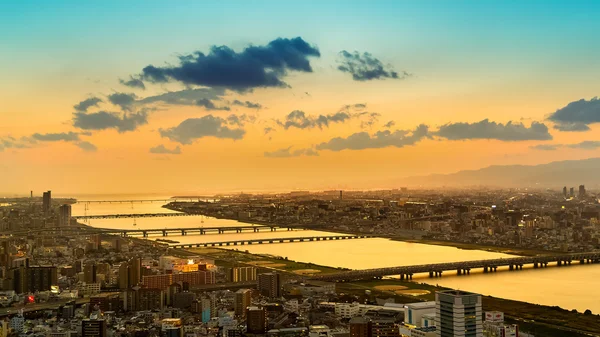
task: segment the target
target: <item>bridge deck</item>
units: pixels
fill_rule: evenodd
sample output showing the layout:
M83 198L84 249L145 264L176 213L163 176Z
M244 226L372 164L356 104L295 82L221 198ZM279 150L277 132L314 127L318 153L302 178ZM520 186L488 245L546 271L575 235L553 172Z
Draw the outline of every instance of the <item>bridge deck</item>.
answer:
M170 247L175 248L189 248L225 246L230 246L260 244L286 243L301 242L323 241L336 240L345 240L367 238L371 236L359 235L332 235L328 236L320 236L298 237L277 238L255 239L238 240L214 242L187 244L171 244Z

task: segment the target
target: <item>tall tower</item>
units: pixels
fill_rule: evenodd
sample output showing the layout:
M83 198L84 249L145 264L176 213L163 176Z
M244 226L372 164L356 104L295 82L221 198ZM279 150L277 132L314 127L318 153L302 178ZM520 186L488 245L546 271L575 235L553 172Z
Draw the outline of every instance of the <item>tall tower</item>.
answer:
M59 227L66 227L70 226L71 220L71 205L65 204L59 207L58 221L59 219Z
M563 194L564 198L567 198L567 188L565 185L563 188Z
M239 289L235 294L234 306L235 308L235 315L242 318L246 318L246 310L251 304L251 289Z
M435 334L439 337L483 337L482 314L482 300L481 295L458 290L443 291L436 292L436 315L435 319L437 329Z
M580 185L579 188L579 195L578 193L579 198L585 198L586 196L586 192L585 187L584 185Z
M51 206L51 191L46 191L48 192L43 192L43 211L46 215L47 214L50 212Z
M261 295L266 296L272 298L276 298L280 297L280 281L279 274L275 273L265 273L258 275L258 281L257 288Z

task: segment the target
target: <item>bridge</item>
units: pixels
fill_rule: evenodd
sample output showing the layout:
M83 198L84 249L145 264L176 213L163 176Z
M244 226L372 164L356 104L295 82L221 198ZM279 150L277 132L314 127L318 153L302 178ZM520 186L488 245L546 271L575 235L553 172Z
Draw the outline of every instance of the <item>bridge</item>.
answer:
M545 268L551 263L556 263L557 266L564 266L571 265L572 261L577 261L581 264L600 262L600 252L591 252L587 253L579 253L509 258L445 263L394 267L349 271L314 276L310 279L316 280L329 281L353 281L374 279L381 278L385 276L400 276L400 279L412 279L414 274L424 273L428 273L430 277L441 277L443 272L451 271L455 271L457 275L461 275L470 274L471 269L482 269L484 273L496 272L498 267L508 267L509 270L522 270L524 265L533 265L533 268Z
M134 236L138 236L147 237L152 235L165 237L170 234L175 235L191 235L198 234L202 235L207 234L221 234L228 233L257 232L266 231L275 232L279 230L285 230L289 231L298 230L307 230L303 228L293 227L268 226L258 225L260 226L246 225L242 226L218 227L197 227L175 228L153 229L115 229L87 227L64 227L48 228L7 233L11 235L30 235L46 233L50 233L58 235L65 233L119 235L123 237Z
M192 216L201 216L198 214L191 214L179 212L177 213L141 213L137 214L133 213L129 214L116 214L94 215L88 215L72 216L73 219L81 220L96 219L106 219L129 218L134 218L157 217L169 217Z
M171 244L170 247L175 248L194 248L207 247L230 246L244 245L261 244L286 243L303 242L338 240L344 240L366 238L370 238L370 236L362 235L338 235L336 236L321 236L299 237L278 238L256 239L236 240L230 241L212 242L189 244Z
M149 203L159 202L166 203L180 201L190 201L190 202L203 200L210 199L216 199L216 196L191 196L187 197L183 196L181 197L174 197L166 199L139 199L117 200L77 200L77 203L87 203L85 204L98 203L100 204L103 203Z

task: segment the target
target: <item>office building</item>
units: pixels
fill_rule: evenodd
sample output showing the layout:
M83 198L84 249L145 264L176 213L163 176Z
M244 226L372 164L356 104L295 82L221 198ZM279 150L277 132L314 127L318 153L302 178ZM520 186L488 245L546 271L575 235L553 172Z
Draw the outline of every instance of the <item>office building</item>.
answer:
M106 326L106 322L101 319L83 319L82 322L82 330L81 337L103 337L107 336Z
M129 279L129 266L127 262L123 262L119 267L118 274L118 281L119 287L121 290L125 290L130 288Z
M481 295L458 290L450 290L446 291L436 292L436 333L438 337L483 337L482 316L482 302Z
M568 191L567 193L567 188L565 185L563 188L563 194L564 198L567 198L568 194L567 196Z
M70 226L71 220L71 205L65 204L61 206L60 206L58 210L58 226L61 227L66 227Z
M371 321L364 317L361 316L350 319L349 324L349 330L350 337L371 337Z
M246 309L251 305L251 290L247 289L239 289L235 294L234 305L235 311L235 315L239 317L245 318L246 313Z
M94 308L95 307L99 308L102 312L111 311L120 311L122 308L122 302L118 294L113 294L109 295L105 294L97 294L99 295L90 297L90 307Z
M584 185L580 185L579 187L579 191L578 196L580 198L585 198L586 196L586 190Z
M54 266L32 266L30 267L26 267L26 282L27 286L24 292L49 291L54 284L54 286L58 285L58 279L57 268Z
M187 284L190 286L196 286L216 283L216 277L214 272L210 271L197 271L195 272L190 272L174 274L146 275L142 277L142 284L144 287L165 290L172 284L175 283Z
M381 318L379 319L375 319L371 321L371 337L397 337L400 335L398 326L396 325L394 319Z
M254 307L249 307L246 309L247 325L247 332L250 334L264 334L267 329L267 321L266 312L264 308Z
M83 269L84 277L83 281L86 283L96 283L97 281L97 267L95 263L89 263L85 265Z
M49 214L51 209L51 191L46 191L48 192L43 192L43 203L42 207L44 214Z
M483 323L483 335L486 337L519 337L519 330L517 325L505 324L504 319L504 313L497 311L493 311L489 312L485 312L485 319Z
M258 282L258 290L261 295L271 298L276 298L280 297L280 279L279 274L275 273L266 273L262 274L259 274L257 278Z
M230 282L241 282L256 281L257 277L257 269L254 267L234 267L229 270L229 278Z
M572 187L571 186L569 195L572 199L574 196L574 188Z
M189 308L192 306L192 302L196 300L196 294L192 292L186 291L182 292L178 292L173 295L172 305L174 308L178 308L183 309Z

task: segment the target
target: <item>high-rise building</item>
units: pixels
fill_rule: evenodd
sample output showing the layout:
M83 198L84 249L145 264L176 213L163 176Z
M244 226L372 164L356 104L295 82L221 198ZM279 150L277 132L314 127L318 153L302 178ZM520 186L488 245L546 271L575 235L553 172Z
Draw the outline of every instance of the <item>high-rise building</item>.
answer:
M567 188L565 185L563 188L563 194L564 198L567 198Z
M247 266L249 267L234 267L229 270L229 280L232 282L239 282L256 281L257 277L257 271L256 267Z
M84 282L89 283L96 283L97 281L97 267L95 263L89 263L85 265L83 269L84 277Z
M142 280L141 269L142 265L141 260L141 258L133 258L128 261L129 267L129 282L130 286L134 286L138 285L141 281Z
M26 268L26 277L27 289L23 292L50 291L52 286L58 285L58 279L57 268L54 266L32 266Z
M129 266L127 262L123 262L119 267L118 274L118 278L119 288L123 290L130 288L129 279Z
M458 290L443 291L436 292L436 335L439 337L483 337L482 316L482 302L481 295Z
M58 219L58 223L59 227L66 227L70 226L71 220L71 205L65 204L59 207Z
M43 203L42 208L44 213L47 214L50 212L51 208L51 191L46 191L48 192L43 192Z
M102 319L83 319L82 322L82 330L81 337L103 337L107 336L106 326L106 322Z
M245 318L246 313L246 309L251 305L251 290L247 289L239 289L235 294L234 305L235 311L235 315L239 317Z
M580 198L585 198L586 196L586 190L584 185L580 185L579 187L579 191L578 196Z
M275 273L265 273L263 274L259 274L257 279L258 279L257 287L261 295L266 296L272 298L276 298L280 297L280 279L279 274Z
M349 323L350 337L371 337L371 329L372 329L370 320L362 316L358 316L350 319Z
M376 319L371 321L371 332L370 337L397 337L400 335L398 326L395 323L393 319L389 319Z
M573 198L574 196L574 189L575 188L571 187L569 193L570 197Z
M247 332L250 334L265 334L267 327L267 321L266 312L264 308L254 307L249 307L246 309L247 325Z

